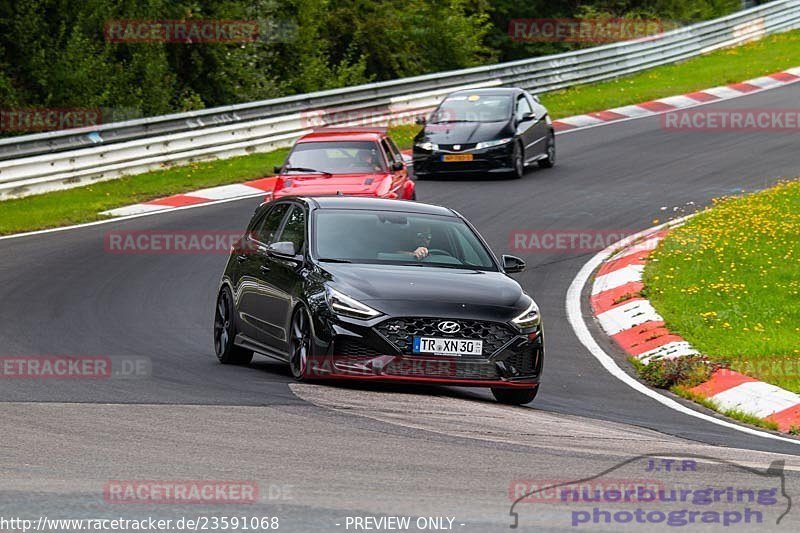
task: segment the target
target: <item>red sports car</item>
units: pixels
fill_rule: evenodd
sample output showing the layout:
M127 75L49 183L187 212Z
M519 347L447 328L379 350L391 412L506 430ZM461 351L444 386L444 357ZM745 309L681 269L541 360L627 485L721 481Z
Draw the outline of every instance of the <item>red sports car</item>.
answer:
M277 179L274 191L268 199L275 199L287 196L321 196L340 195L412 200L416 200L415 183L409 178L406 158L387 134L386 128L344 128L324 127L302 137L295 144L283 165L275 168Z

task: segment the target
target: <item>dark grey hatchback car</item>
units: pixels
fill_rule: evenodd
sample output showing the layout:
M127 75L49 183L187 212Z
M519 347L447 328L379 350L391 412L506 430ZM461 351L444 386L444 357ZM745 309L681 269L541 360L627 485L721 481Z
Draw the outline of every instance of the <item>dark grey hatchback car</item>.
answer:
M539 308L508 274L525 269L523 260L506 254L499 261L476 230L459 214L447 208L406 201L343 197L311 198L286 198L259 206L242 239L234 246L221 280L214 320L214 343L217 356L222 363L249 364L255 351L288 363L295 380L344 379L415 382L491 388L495 397L503 403L524 404L535 399L544 360L544 342Z

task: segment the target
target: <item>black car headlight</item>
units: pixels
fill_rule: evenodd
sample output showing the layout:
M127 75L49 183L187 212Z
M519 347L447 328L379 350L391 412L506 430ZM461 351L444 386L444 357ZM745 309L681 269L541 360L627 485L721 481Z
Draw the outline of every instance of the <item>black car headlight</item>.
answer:
M505 138L503 139L496 140L481 142L477 143L475 149L481 149L490 148L498 146L509 143L514 139L510 138Z
M541 322L541 318L538 306L532 299L530 304L526 309L526 310L510 321L521 331L523 331L540 326Z
M326 287L326 300L331 310L336 314L353 318L366 319L373 318L382 314L380 312L330 287Z
M424 151L434 151L439 149L438 145L434 143L428 142L424 142L420 143L416 143L415 146L420 149Z

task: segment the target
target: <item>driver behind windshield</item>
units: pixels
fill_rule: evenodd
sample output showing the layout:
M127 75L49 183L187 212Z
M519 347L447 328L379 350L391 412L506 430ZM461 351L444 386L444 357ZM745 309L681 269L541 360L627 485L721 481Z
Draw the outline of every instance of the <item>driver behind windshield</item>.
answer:
M382 170L379 157L375 150L370 150L362 149L357 152L358 168L360 171L364 171L368 170L372 172L378 172Z
M420 261L429 256L429 249L432 237L430 226L422 226L424 227L411 228L413 234L414 250L403 250L398 253L408 254Z

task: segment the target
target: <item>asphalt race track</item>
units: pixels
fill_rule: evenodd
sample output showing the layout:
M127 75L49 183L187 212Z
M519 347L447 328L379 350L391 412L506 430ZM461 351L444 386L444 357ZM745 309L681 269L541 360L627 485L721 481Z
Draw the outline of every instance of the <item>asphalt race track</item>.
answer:
M0 443L0 516L52 517L234 515L279 517L283 531L346 531L346 516L454 516L453 529L467 531L506 531L509 526L509 484L516 479L579 479L602 472L639 454L703 455L704 474L696 479L745 486L758 481L748 467L765 470L774 459L786 459L786 491L800 496L800 445L742 433L681 414L637 393L606 372L576 338L565 316L565 294L573 277L594 252L557 251L529 253L509 248L513 231L607 230L631 233L693 209L673 212L673 206L707 205L713 197L766 187L783 177L800 176L799 136L783 132L672 132L663 130L657 116L559 135L557 167L550 170L531 170L517 181L446 180L418 182L418 199L455 208L473 222L498 253L515 253L528 261L528 270L516 277L541 306L546 327L547 355L542 390L533 404L516 409L491 402L488 391L439 387L329 386L294 384L281 364L257 357L249 368L220 366L215 359L211 339L214 300L225 254L108 254L104 248L104 234L114 230L161 231L242 230L259 201L250 199L53 233L0 240L0 355L97 355L147 358L150 375L117 380L0 380L0 415L4 430ZM248 505L114 505L103 501L104 483L121 479L255 480L261 488L261 501ZM519 506L520 530L572 530L565 506L526 504ZM799 84L705 107L793 109L800 98ZM773 515L759 529L798 530L800 511L794 510L776 526Z

